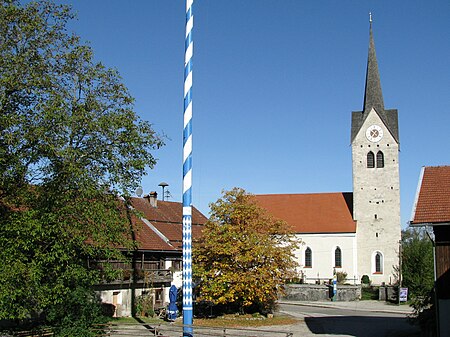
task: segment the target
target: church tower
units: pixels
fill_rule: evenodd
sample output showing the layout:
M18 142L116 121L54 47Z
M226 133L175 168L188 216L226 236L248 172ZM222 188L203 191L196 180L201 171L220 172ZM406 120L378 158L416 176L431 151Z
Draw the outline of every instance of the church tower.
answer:
M370 18L370 27L369 46L363 111L352 112L351 139L353 179L353 218L356 222L357 228L357 264L359 280L363 275L367 275L374 284L384 283L388 284L397 282L395 270L399 263L399 242L401 238L400 203L399 168L399 146L398 113L395 109L385 109L383 100L372 29L372 21Z

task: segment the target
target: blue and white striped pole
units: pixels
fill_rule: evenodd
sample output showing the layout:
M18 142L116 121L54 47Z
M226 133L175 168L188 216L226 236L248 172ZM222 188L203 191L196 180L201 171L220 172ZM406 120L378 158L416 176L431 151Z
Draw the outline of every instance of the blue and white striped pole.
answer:
M192 220L192 67L193 45L192 32L194 19L192 10L193 0L186 0L186 24L185 47L184 93L184 119L183 142L183 239L183 336L193 336L193 331L192 327L193 321L192 266L192 230L191 226Z

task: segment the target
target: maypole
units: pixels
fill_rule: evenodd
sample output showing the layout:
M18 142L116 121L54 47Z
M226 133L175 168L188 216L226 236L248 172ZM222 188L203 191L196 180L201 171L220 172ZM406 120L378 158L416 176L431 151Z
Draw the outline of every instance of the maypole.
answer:
M192 10L193 0L186 0L186 24L185 47L184 93L184 119L183 142L183 234L183 327L183 336L192 336L193 312L192 279L192 230L191 226L192 220L192 67L193 45L192 33L193 25L193 14Z

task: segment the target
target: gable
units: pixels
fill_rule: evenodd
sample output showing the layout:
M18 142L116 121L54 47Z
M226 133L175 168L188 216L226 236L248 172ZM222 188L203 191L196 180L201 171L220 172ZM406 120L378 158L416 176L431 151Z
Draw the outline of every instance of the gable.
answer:
M287 194L255 195L254 197L257 204L268 211L271 215L278 219L286 221L295 233L356 233L356 224L352 217L353 193L318 193L316 194Z
M373 108L370 112L366 112L360 111L356 112L352 112L351 137L351 144L356 139L361 130L365 130L364 125L367 124L374 124L374 119L378 119L386 128L395 141L399 144L398 114L398 111L395 109L387 110L383 110L381 114ZM367 120L370 123L366 123Z

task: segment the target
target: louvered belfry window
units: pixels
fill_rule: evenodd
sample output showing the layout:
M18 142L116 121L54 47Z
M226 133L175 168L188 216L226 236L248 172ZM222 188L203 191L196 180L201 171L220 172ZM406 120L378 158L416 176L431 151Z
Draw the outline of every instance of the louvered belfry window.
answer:
M377 164L377 168L384 168L384 155L382 151L378 151L377 154L376 158Z
M374 168L375 166L375 161L374 154L371 150L367 155L367 168Z

